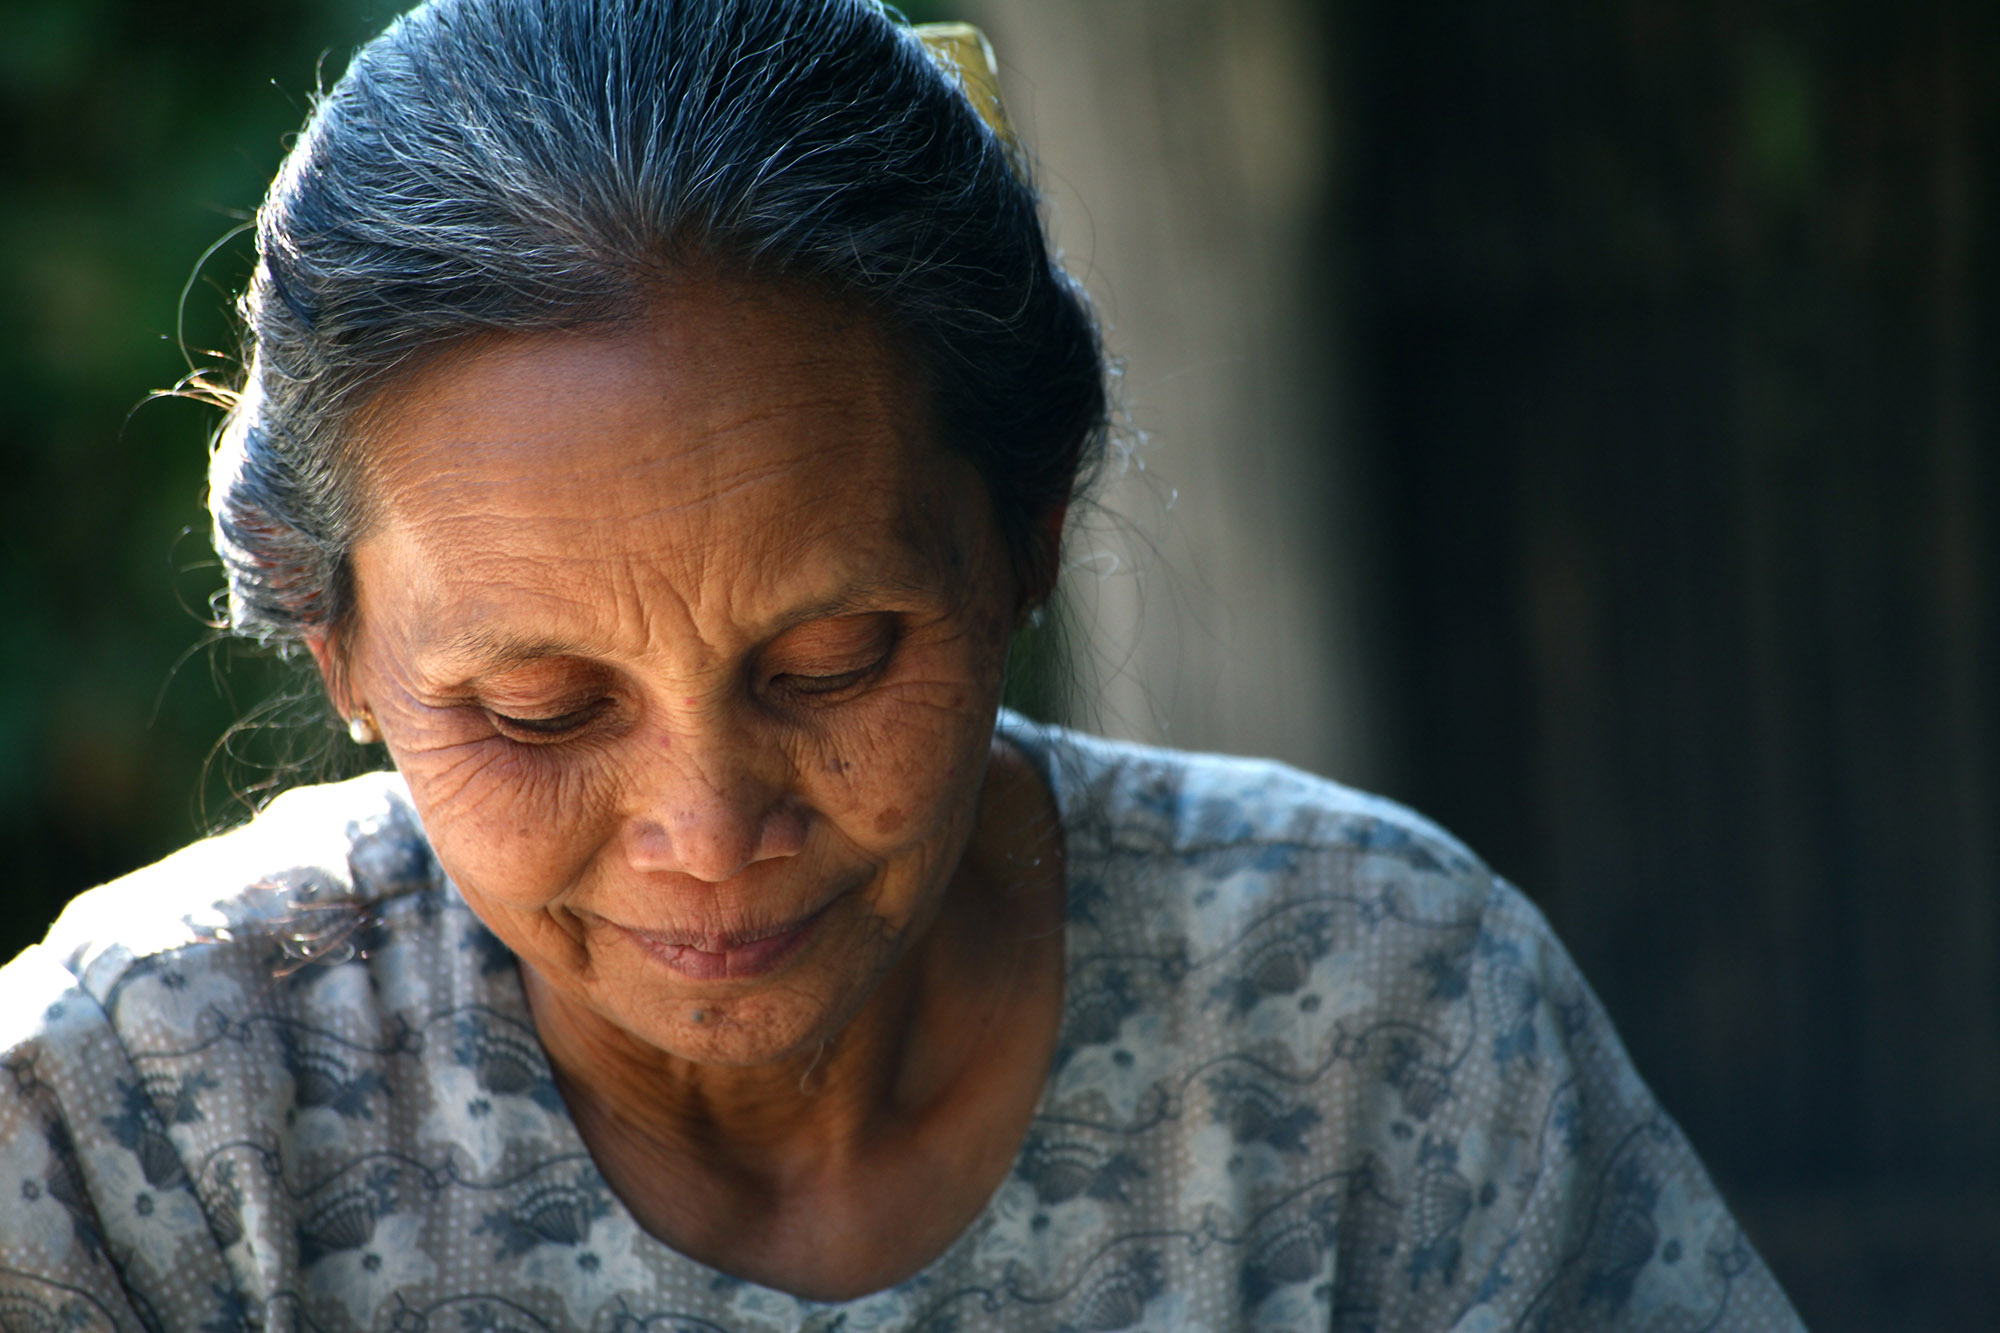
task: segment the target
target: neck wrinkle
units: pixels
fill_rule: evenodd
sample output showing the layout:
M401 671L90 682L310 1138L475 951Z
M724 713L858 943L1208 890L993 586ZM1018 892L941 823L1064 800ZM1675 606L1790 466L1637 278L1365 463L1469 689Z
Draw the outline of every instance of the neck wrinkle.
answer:
M804 1177L854 1164L898 1119L894 1090L901 1081L896 1052L909 1049L920 1008L911 979L897 977L911 960L905 959L886 978L842 1031L810 1051L770 1064L745 1068L701 1064L646 1045L566 1001L525 968L523 979L536 1025L565 1102L594 1155L619 1160L630 1153L656 1167L690 1160L756 1187L778 1190L804 1183Z

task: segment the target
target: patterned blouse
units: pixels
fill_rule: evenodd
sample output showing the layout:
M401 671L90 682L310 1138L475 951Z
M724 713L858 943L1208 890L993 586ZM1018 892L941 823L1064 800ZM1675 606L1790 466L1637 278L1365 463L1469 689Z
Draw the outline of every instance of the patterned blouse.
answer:
M1044 767L1063 815L1068 864L1067 995L1057 1054L1014 1168L973 1225L929 1266L896 1286L848 1303L812 1302L704 1267L641 1230L600 1176L552 1081L512 959L440 873L399 780L387 774L286 794L248 825L77 899L48 937L0 971L0 1326L8 1330L656 1330L660 1333L869 1330L1795 1330L1801 1326L1675 1127L1638 1079L1595 1000L1535 910L1452 839L1403 808L1273 765L1113 744L1005 718L1002 726Z

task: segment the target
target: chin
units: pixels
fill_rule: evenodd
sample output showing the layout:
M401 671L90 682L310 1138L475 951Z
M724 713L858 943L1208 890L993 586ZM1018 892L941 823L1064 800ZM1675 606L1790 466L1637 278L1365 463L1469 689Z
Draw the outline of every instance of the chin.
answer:
M642 1027L628 1028L632 1035L672 1057L700 1065L746 1069L816 1060L845 1026L866 995L842 1011L804 1005L794 993L780 996L743 996L716 1002L689 1001L676 1004L671 1014L657 1016Z

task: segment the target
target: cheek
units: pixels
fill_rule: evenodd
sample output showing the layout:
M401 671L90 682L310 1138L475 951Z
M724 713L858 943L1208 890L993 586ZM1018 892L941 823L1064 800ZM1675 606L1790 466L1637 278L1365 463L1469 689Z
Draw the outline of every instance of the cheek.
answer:
M851 841L880 856L958 836L969 825L990 745L996 690L988 690L972 679L889 688L855 708L819 736L817 762L801 765L801 771L821 775L807 799Z
M604 840L602 806L580 766L550 764L531 754L510 752L503 741L484 741L395 756L442 865L467 896L519 911L538 911L575 884Z
M964 836L972 821L991 745L1008 644L1008 619L989 597L987 604L971 608L955 629L915 648L913 658L883 687L841 715L838 724L828 729L819 763L806 769L827 777L825 796L814 799L822 812L832 815L846 836L877 854L951 841Z

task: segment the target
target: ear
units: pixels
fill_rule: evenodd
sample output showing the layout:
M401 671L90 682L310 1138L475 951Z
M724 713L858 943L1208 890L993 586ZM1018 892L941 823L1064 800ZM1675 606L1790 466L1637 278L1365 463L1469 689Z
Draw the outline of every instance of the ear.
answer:
M352 716L355 711L355 702L351 699L342 651L334 635L325 629L314 629L306 632L302 639L316 665L333 706L343 718Z
M1037 525L1035 558L1030 583L1022 589L1019 612L1023 618L1034 608L1041 606L1053 592L1060 570L1062 534L1069 504L1065 501L1052 507Z

